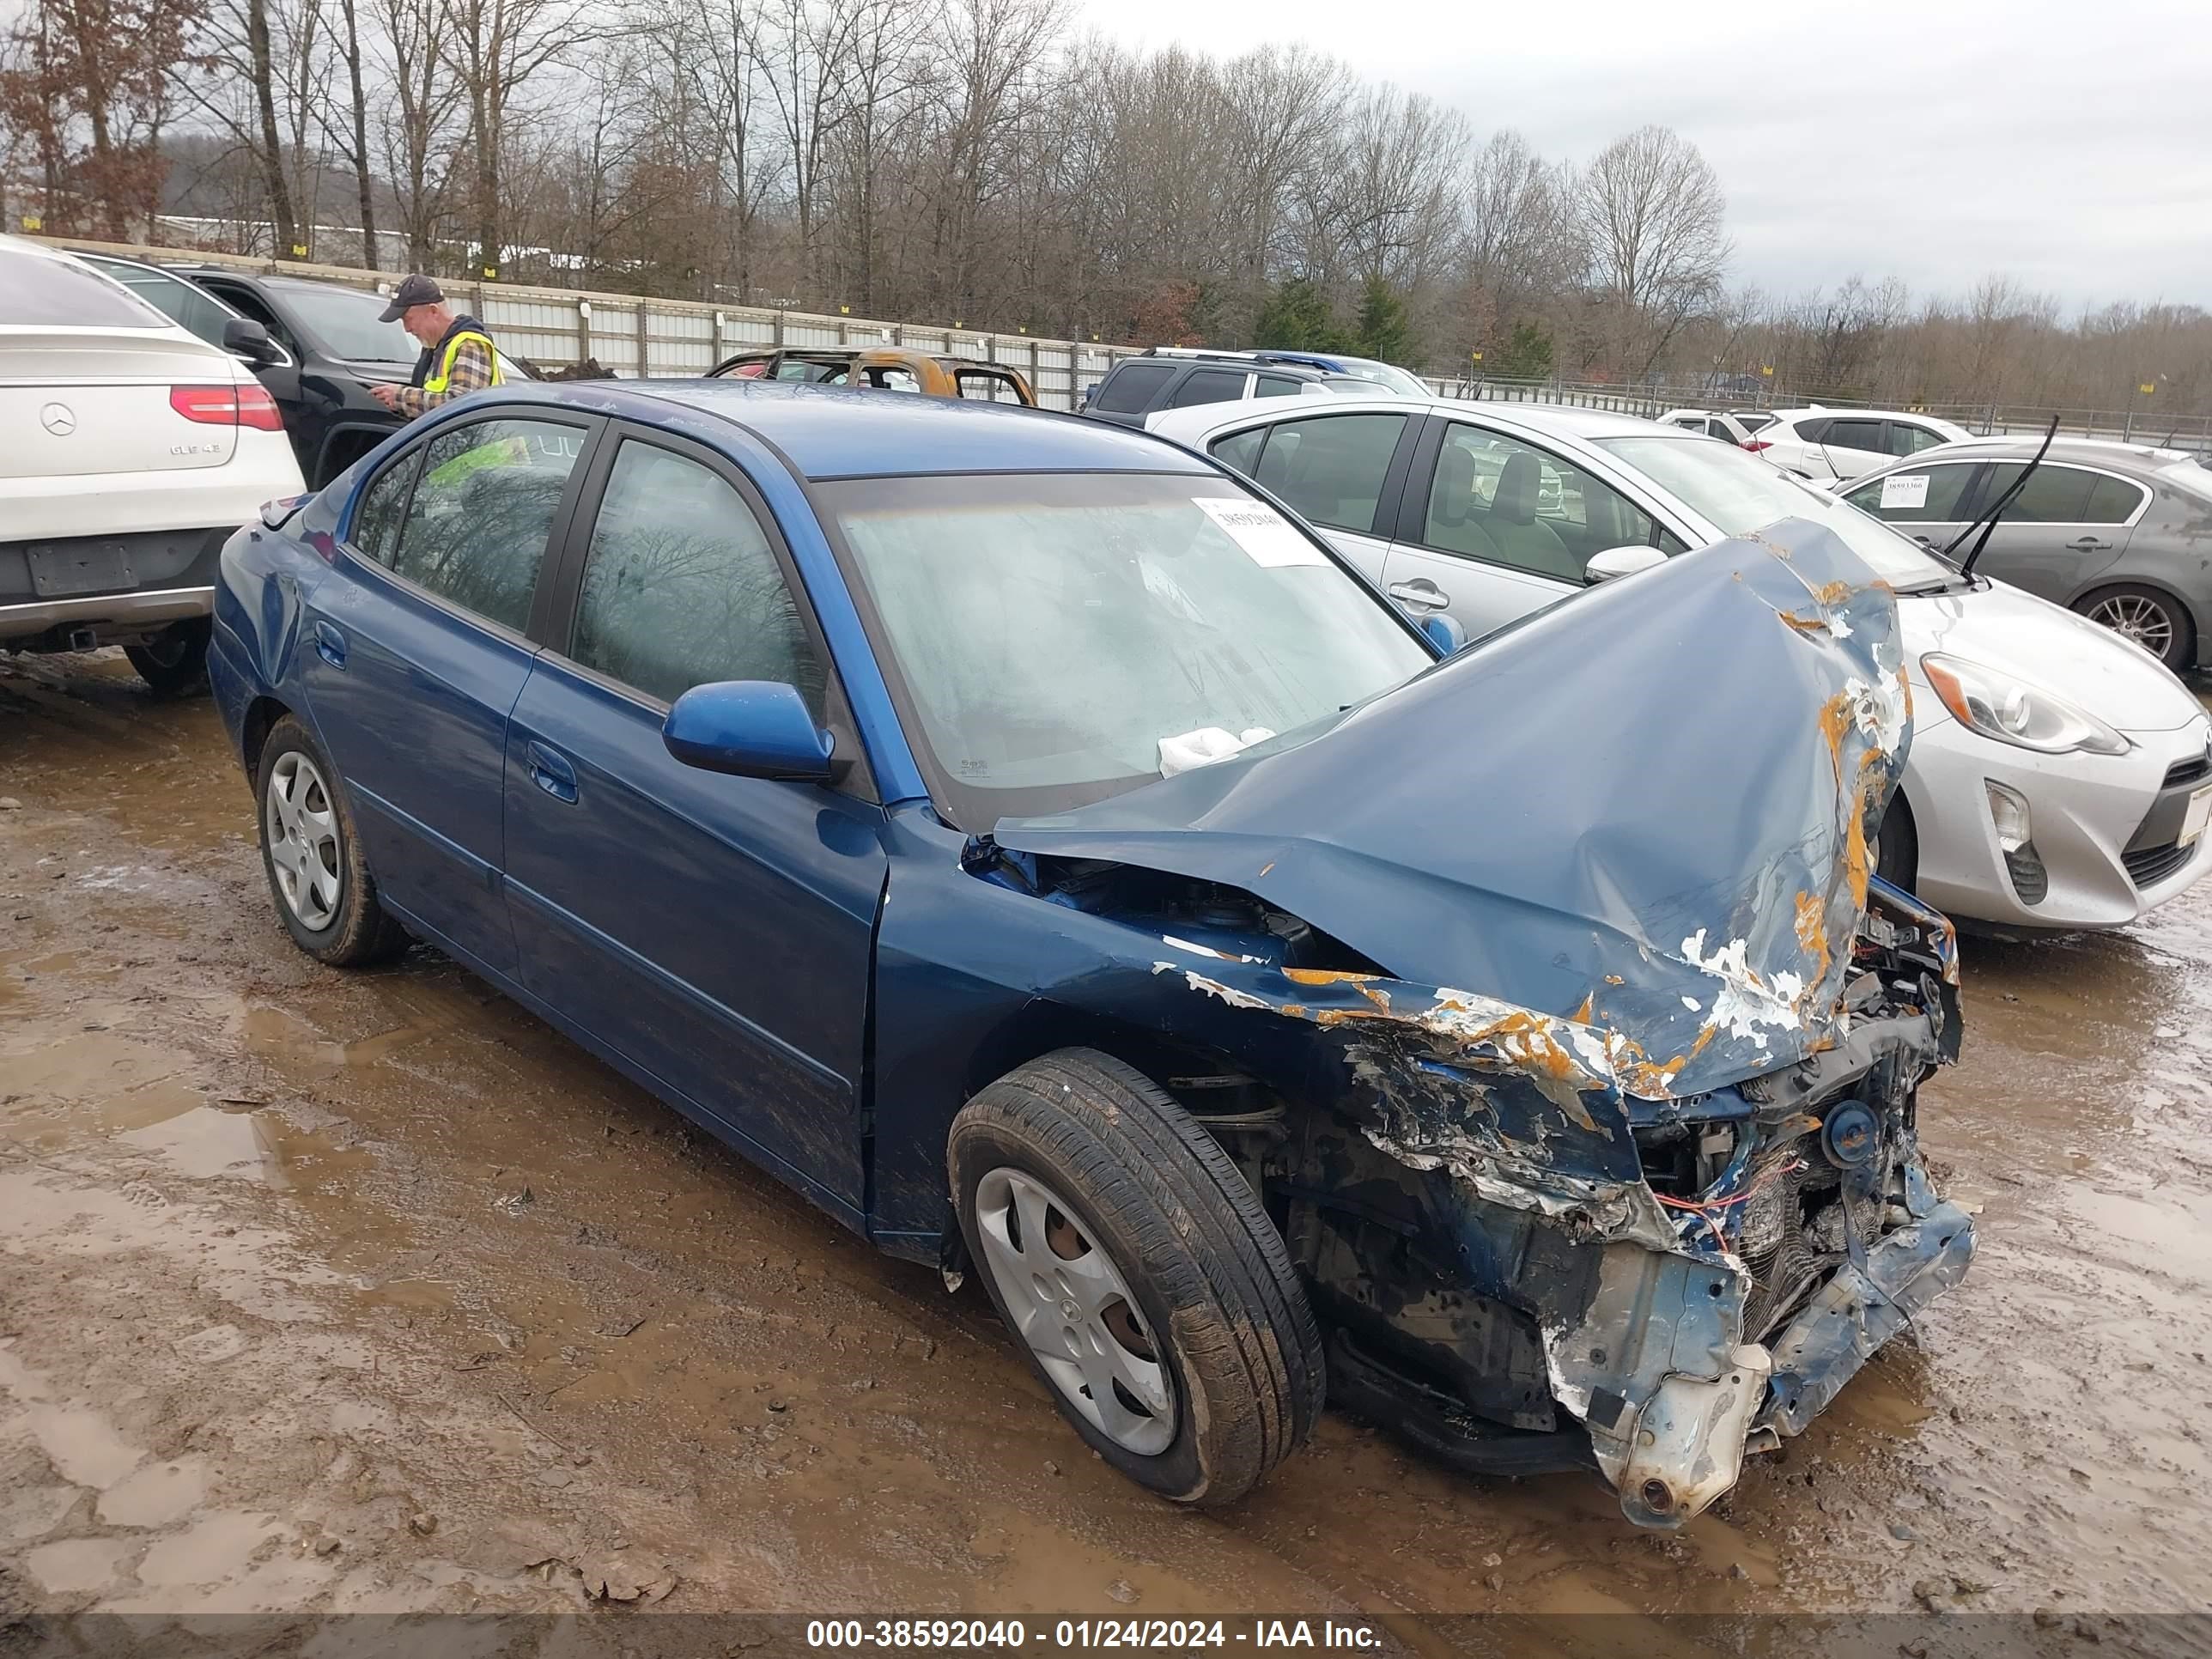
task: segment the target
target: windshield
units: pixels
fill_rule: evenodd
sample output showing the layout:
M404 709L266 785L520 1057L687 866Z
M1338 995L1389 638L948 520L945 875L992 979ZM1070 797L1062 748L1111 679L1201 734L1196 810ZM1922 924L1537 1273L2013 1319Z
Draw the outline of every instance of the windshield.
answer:
M878 651L940 807L963 830L986 831L1000 817L1060 811L1139 786L1182 757L1295 730L1400 683L1429 665L1431 657L1406 625L1306 533L1225 477L1200 474L1022 474L859 480L821 487L819 495L845 545Z
M413 364L420 349L398 322L384 323L379 320L386 301L377 295L331 285L295 282L271 282L267 285L278 296L301 330L312 337L327 356L348 361Z
M1957 573L1905 537L1836 498L1806 487L1745 450L1724 444L1697 441L1684 435L1598 439L1598 445L1665 489L1730 537L1743 536L1789 517L1810 520L1834 532L1881 577L1899 589L1949 581Z

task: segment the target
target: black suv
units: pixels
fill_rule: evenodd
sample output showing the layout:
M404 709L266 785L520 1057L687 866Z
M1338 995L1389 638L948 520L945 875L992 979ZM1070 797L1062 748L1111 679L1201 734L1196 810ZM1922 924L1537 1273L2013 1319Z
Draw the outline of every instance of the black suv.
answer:
M319 489L406 422L380 405L368 389L373 384L402 385L409 381L420 349L399 324L380 321L385 298L342 283L288 275L262 275L212 264L167 264L159 266L88 252L77 256L121 283L200 337L234 351L248 362L279 406L303 477L310 489ZM238 317L259 325L269 338L259 349L240 349L224 331Z
M1142 429L1147 415L1161 410L1260 397L1298 396L1310 387L1316 391L1334 390L1328 383L1344 378L1305 367L1266 362L1249 354L1158 349L1121 360L1086 395L1079 412L1090 416Z

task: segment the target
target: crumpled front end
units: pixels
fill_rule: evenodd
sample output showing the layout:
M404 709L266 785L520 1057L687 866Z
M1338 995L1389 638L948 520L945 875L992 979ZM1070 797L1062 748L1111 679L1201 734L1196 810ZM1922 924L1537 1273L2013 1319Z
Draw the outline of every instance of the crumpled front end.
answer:
M1971 1219L1937 1196L1918 1152L1916 1089L1957 1048L1956 995L1949 924L1895 890L1881 888L1855 945L1840 1036L1790 1066L1686 1099L1648 1092L1664 1071L1620 1034L1462 992L1379 977L1224 958L1203 969L1161 963L1200 994L1313 1025L1356 1079L1360 1146L1324 1134L1287 1186L1364 1206L1364 1218L1321 1200L1300 1218L1292 1239L1324 1292L1350 1285L1364 1307L1327 1309L1346 1328L1334 1357L1356 1372L1370 1414L1390 1415L1421 1366L1407 1340L1425 1334L1453 1350L1444 1370L1472 1376L1458 1403L1476 1407L1455 1438L1429 1422L1433 1449L1470 1468L1520 1472L1577 1461L1563 1447L1529 1439L1566 1425L1496 1382L1540 1367L1549 1401L1587 1431L1589 1454L1639 1525L1679 1526L1734 1486L1745 1454L1800 1432L1877 1348L1963 1273L1974 1249ZM1377 1158L1427 1178L1414 1227L1376 1196L1387 1176ZM1497 1318L1441 1316L1422 1279L1449 1279L1445 1300L1499 1304ZM1396 1260L1370 1237L1375 1216L1401 1226Z
M1734 1486L1745 1454L1800 1431L1881 1344L1963 1273L1974 1246L1970 1219L1937 1195L1918 1152L1917 1089L1959 1045L1955 945L1948 922L1870 875L1869 842L1903 767L1911 717L1893 597L1837 538L1812 526L1782 526L1546 615L1297 742L1267 745L1058 818L1000 825L976 864L1012 866L1039 896L1146 927L1137 908L1166 906L1150 977L1184 994L1172 1016L1122 991L1115 1009L1235 1060L1239 1074L1167 1080L1208 1086L1250 1079L1291 1108L1265 1125L1243 1097L1218 1128L1276 1214L1332 1339L1332 1392L1465 1467L1522 1472L1593 1460L1638 1524L1679 1526ZM1256 921L1210 935L1171 922L1176 908L1249 908ZM1143 906L1119 898L1119 872L1142 877ZM1164 877L1184 878L1182 899L1158 897Z

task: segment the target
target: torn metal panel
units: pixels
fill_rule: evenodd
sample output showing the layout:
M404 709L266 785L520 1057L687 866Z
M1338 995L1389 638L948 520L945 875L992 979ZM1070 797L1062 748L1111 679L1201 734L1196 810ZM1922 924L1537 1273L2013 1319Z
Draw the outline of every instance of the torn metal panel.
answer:
M1021 853L1115 861L1228 884L1281 906L1413 984L1468 987L1500 1002L1620 1035L1640 1055L1632 1093L1691 1096L1792 1063L1840 1036L1842 995L1871 877L1868 842L1900 774L1910 713L1892 595L1838 538L1818 526L1791 521L1674 560L1662 579L1597 588L1565 613L1543 613L1335 720L1064 815L999 824L996 844Z

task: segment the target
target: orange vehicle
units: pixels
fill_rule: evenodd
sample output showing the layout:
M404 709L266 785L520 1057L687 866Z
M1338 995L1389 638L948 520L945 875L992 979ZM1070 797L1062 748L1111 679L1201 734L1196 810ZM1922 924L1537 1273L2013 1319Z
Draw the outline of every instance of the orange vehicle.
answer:
M861 385L929 396L1036 405L1036 394L1023 375L1004 365L900 348L793 348L740 353L711 369L709 378L757 378L817 384Z

